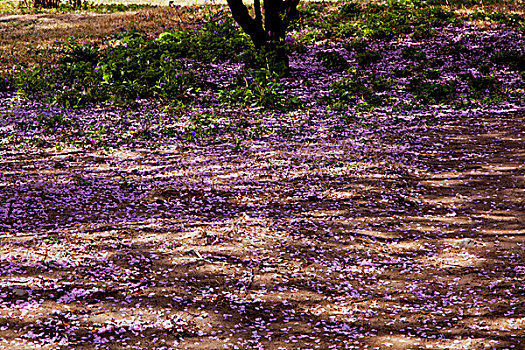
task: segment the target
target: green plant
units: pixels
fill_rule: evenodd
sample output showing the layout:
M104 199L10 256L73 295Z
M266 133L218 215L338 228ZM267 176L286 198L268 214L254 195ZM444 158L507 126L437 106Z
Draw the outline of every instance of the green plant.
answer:
M424 60L427 58L425 53L412 47L407 47L402 49L401 56L406 59L410 59L419 61Z
M478 71L482 74L486 74L490 73L490 66L486 64L482 64L478 66Z
M413 38L418 39L427 39L431 37L435 34L436 31L431 27L426 24L421 24L416 26L415 25L412 35Z
M49 245L59 244L60 242L60 238L58 237L47 237L49 238L44 238L42 241L44 244Z
M211 136L216 135L221 131L220 124L222 119L220 115L215 114L201 113L191 113L190 118L190 126L186 128L185 133L190 135L192 139L197 139L206 136Z
M73 39L69 39L60 49L59 52L60 56L58 60L58 64L63 64L83 62L90 63L94 65L98 62L99 56L99 47L96 45L90 43L86 44L80 44L76 43Z
M342 38L347 38L354 37L358 34L359 30L359 25L357 21L342 21L337 24L337 28L334 31L336 36Z
M339 12L341 16L346 18L350 17L350 18L354 17L354 18L359 14L360 14L363 9L361 5L359 3L355 2L349 2L339 7Z
M348 63L344 57L340 53L333 51L327 52L320 52L316 53L316 58L321 61L323 66L326 68L338 71L344 70L348 67Z
M510 26L519 26L525 24L525 17L518 14L510 14L498 11L488 12L476 10L476 11L472 13L467 17L471 20L481 20L497 22L504 23Z
M504 64L508 66L512 70L520 71L525 71L525 55L516 50L508 50L506 51L501 51L496 53L491 56L491 61L497 64Z
M455 20L454 13L439 6L420 6L420 3L409 1L389 1L380 5L371 3L367 5L362 24L360 25L362 36L367 36L378 39L389 39L401 34L411 34L415 29L420 32L416 35L429 35L424 32L424 28L441 27Z
M355 78L343 78L331 85L332 91L326 99L334 110L343 110L348 109L350 105L375 106L381 105L383 101L383 98L375 94L358 78L354 77ZM365 105L360 101L366 101Z
M484 76L475 76L470 73L459 75L459 78L464 81L466 81L470 89L473 93L475 97L479 98L484 96L493 95L493 96L501 93L501 84L496 77Z
M428 79L433 79L431 80L440 79L441 77L441 71L436 69L429 69L424 72L423 76Z
M80 175L78 174L74 174L76 175L71 176L71 180L78 186L84 186L90 184L90 181L84 178Z
M294 29L308 33L301 34L303 38L308 37L310 41L329 38L335 35L342 37L357 37L379 39L390 39L397 36L412 33L416 37L427 37L433 34L432 27L440 27L456 21L454 13L439 6L428 6L418 1L389 1L382 4L372 3L362 4L355 2L347 3L339 7L339 11L326 11L325 5L320 4L298 7L302 18L294 23ZM318 19L323 12L323 20Z
M365 66L382 59L382 55L377 51L373 50L363 50L363 51L356 53L355 57L357 61L361 66Z
M459 57L462 55L471 53L470 52L470 51L465 45L460 42L447 42L440 50L442 55L450 55L455 57Z
M25 94L45 98L47 102L62 104L67 107L78 107L91 103L106 102L120 104L132 101L138 98L159 97L166 101L186 100L202 88L201 79L192 67L200 67L196 61L204 63L240 56L250 45L246 36L240 32L233 19L220 12L214 13L210 12L204 16L204 22L198 30L182 30L164 33L153 39L138 31L122 32L106 38L102 45L81 43L74 39L70 39L57 50L58 58L55 64L43 64L17 71L14 75L14 85Z
M355 38L350 42L345 44L343 47L349 51L353 51L357 53L366 51L368 49L369 45L368 41L366 39L362 38Z
M480 7L480 0L425 0L423 3L434 6L440 5L441 6L446 6L462 8L476 7ZM483 0L483 5L486 6L493 5L497 5L501 4L501 0Z
M142 97L158 96L168 100L177 100L184 99L201 88L200 80L194 72L186 67L187 63L179 59L177 50L170 51L170 47L163 36L158 39L148 39L140 32L128 32L108 39L109 46L103 50L93 45L79 44L71 40L63 47L56 66L43 65L19 71L15 76L15 83L19 90L29 95L39 95L45 97L52 102L61 104L67 107L77 107L94 102L105 102L120 103Z
M263 107L281 109L295 108L299 103L298 99L290 98L284 99L282 94L283 88L279 80L279 74L263 67L259 69L252 69L247 71L243 74L238 75L235 89L219 90L219 100L223 105L232 106L240 106Z
M235 23L234 19L226 15L222 10L216 13L210 12L204 16L204 25L195 34L191 35L191 32L183 31L183 37L189 35L190 41L189 45L185 43L184 48L190 47L191 57L202 62L214 62L220 60L235 58L243 52L252 47L247 36L239 30ZM181 37L179 34L179 41Z
M425 103L438 103L449 102L453 100L456 95L457 87L457 81L450 81L442 83L438 83L428 82L423 80L419 78L416 78L411 80L407 87L407 90L412 93L415 99L419 100Z
M311 3L306 3L301 6L300 5L297 9L301 18L303 19L308 18L312 18L316 19L321 14L325 11L325 7L320 3L313 2Z
M269 74L274 76L274 78L281 78L285 76L289 73L288 68L288 63L282 60L277 54L276 50L269 50L261 49L255 51L253 50L243 53L242 58L246 66L254 72L261 70L267 72L263 75ZM289 49L289 46L283 46L278 49L285 50ZM261 75L259 72L257 75Z
M83 11L86 11L98 13L111 13L131 11L136 11L146 9L153 9L158 7L156 5L144 4L133 4L111 3L104 4L102 3L93 3L84 1L79 9ZM65 12L70 12L76 10L65 4L61 4L58 11Z
M71 125L71 122L64 113L57 113L50 111L43 111L40 113L38 113L35 119L38 127L46 131L54 131L59 128L63 127L67 127Z
M415 70L416 70L414 65L409 64L404 67L406 68L395 69L393 72L394 77L403 78L409 77L414 75Z
M19 90L28 94L35 95L40 95L45 94L45 92L53 91L56 87L56 81L53 80L55 74L49 70L47 70L41 66L37 66L30 68L22 68L14 73L14 84Z
M372 86L373 86L374 90L382 92L390 89L394 84L391 78L387 76L381 75L372 74L369 79Z

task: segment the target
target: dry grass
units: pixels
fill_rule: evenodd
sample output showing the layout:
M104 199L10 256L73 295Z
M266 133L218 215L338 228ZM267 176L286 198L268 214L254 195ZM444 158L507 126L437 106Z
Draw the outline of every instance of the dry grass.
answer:
M10 67L16 63L30 64L45 61L52 59L47 51L62 43L72 36L87 42L97 41L108 35L129 30L140 30L152 35L156 35L166 30L178 28L186 28L192 26L197 18L201 17L203 9L195 9L191 11L185 9L177 10L168 6L137 11L109 14L95 14L91 13L79 14L64 14L52 13L21 15L5 15L0 17L0 60L4 69Z
M457 13L464 14L468 14L472 13L476 11L482 11L491 12L496 11L511 14L525 15L525 1L521 0L511 2L501 2L497 4L484 5L480 3L480 6L468 7L459 8L455 10Z

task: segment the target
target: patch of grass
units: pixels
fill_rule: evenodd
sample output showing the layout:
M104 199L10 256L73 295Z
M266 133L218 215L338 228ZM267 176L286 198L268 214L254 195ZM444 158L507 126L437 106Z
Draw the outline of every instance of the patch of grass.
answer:
M47 98L50 102L63 104L68 107L78 107L94 102L106 102L119 103L136 99L156 96L166 100L184 100L201 88L201 79L193 68L199 62L212 62L230 57L236 57L249 46L249 41L234 24L233 20L221 13L215 13L205 17L205 22L199 31L182 30L162 33L158 38L148 38L144 33L136 31L126 32L107 38L103 47L91 44L83 44L74 40L67 42L60 50L56 65L44 64L19 71L15 76L15 83L19 90L29 95L35 95Z
M344 44L344 48L349 51L354 51L352 52L358 53L366 51L369 47L369 43L366 39L362 38L356 38L349 42Z
M498 96L506 98L501 89L501 84L496 77L486 76L475 76L471 73L467 73L465 74L459 75L459 79L463 81L467 82L468 86L472 93L474 98L485 98L489 96L494 97Z
M261 68L257 69L250 69L238 75L235 87L219 91L219 101L223 106L238 107L262 107L274 109L286 110L300 107L301 103L297 98L291 97L284 98L283 92L284 88L279 81L280 75L276 72L266 68Z
M76 175L71 176L71 180L78 186L85 186L90 184L91 182L87 179L78 174L74 174Z
M309 3L303 3L297 7L298 13L298 17L291 23L290 28L301 33L301 41L310 42L329 37L333 34L334 29L336 28L333 16L329 15L327 17L328 8L327 4L316 2ZM327 20L319 21L321 16Z
M300 5L297 9L302 20L309 19L315 19L326 11L326 8L324 4L316 2L312 2L310 3L303 3L301 7Z
M187 97L189 92L200 89L200 82L195 73L187 67L186 63L167 50L156 40L148 40L139 33L130 33L117 40L111 40L112 45L102 50L90 45L84 45L73 42L65 49L56 66L42 65L20 71L16 76L16 84L19 90L29 95L44 97L50 102L62 104L67 107L80 107L93 102L108 102L119 103L142 97L158 96L167 99L179 99Z
M376 62L382 59L382 54L375 50L364 50L357 53L356 53L355 57L360 66L366 66L374 62Z
M332 51L330 52L320 52L316 54L316 58L321 61L323 66L326 68L331 69L336 71L340 71L344 70L348 67L348 63L345 58L341 54L337 52Z
M71 126L71 122L67 116L63 113L47 113L43 112L38 114L35 119L38 128L42 129L44 131L49 132L53 132L60 128L65 128Z
M412 37L416 39L427 39L431 37L436 33L436 30L429 26L425 24L422 24L415 27L413 33L412 32Z
M393 75L396 77L400 78L404 78L412 76L415 69L414 65L409 64L402 68L396 69L393 71Z
M102 3L96 3L84 2L78 10L99 13L115 13L120 12L135 11L147 9L154 9L158 7L157 5L147 4L132 4L110 3L106 4ZM70 11L72 10L76 10L75 8L71 9L69 5L65 9Z
M406 59L409 59L419 61L426 60L427 57L425 53L412 47L407 47L402 49L401 56Z
M434 80L440 79L442 76L442 74L440 70L434 69L428 69L423 73L424 78Z
M523 15L507 13L496 11L489 12L481 11L479 9L472 13L467 17L471 20L479 20L503 23L507 25L517 27L525 25L525 18Z
M363 10L363 8L361 4L357 2L352 1L344 4L339 7L339 12L342 17L347 18L356 18Z
M221 125L222 118L219 114L199 113L191 113L190 118L190 124L183 132L183 138L188 141L192 141L193 142L201 138L209 136L213 136L218 135L221 129L220 123Z
M82 3L80 7L72 6L69 2L63 1L59 3L57 8L46 8L39 6L34 6L32 1L20 1L16 2L6 1L0 2L0 13L34 14L47 13L96 13L105 14L121 12L136 11L148 9L154 9L158 7L158 5L142 3L144 4L122 3L94 3L86 1Z
M199 30L180 30L162 33L156 41L156 43L162 50L169 51L172 56L180 58L181 57L193 58L202 62L212 62L225 59L238 57L241 53L249 48L251 44L247 36L240 31L233 19L222 11L217 13L209 12L203 19L204 23Z
M278 78L281 78L289 74L286 55L298 48L302 44L294 42L292 43L286 43L281 45L275 50L249 50L242 53L241 58L247 68L252 70L265 69L273 74Z
M457 81L439 82L430 82L417 78L416 78L411 80L407 87L407 90L412 93L415 99L425 103L444 103L451 102L456 97L457 87Z
M503 64L508 66L510 70L514 70L520 72L525 71L525 54L520 53L516 50L508 50L506 51L501 51L496 53L491 56L491 61L497 64Z
M0 22L0 45L6 49L0 51L0 71L10 69L15 65L32 66L39 63L50 63L55 62L62 45L66 44L70 38L74 37L78 43L97 43L104 47L108 37L112 37L122 32L138 31L146 34L150 39L166 31L175 29L191 31L202 26L202 17L210 11L217 12L225 7L182 7L177 9L168 7L161 7L134 11L95 15L91 12L69 13L60 14L55 12L51 12L45 16L25 16L16 11L14 16L6 22Z
M398 35L414 33L414 28L421 30L426 27L441 27L456 20L453 12L439 6L427 6L420 2L402 1L390 1L380 5L372 3L367 6L362 18L361 30L362 36L369 36L376 39L390 39Z
M504 4L510 5L514 4L518 4L520 0L483 0L483 3L479 0L426 0L426 3L430 5L443 6L447 6L453 8L466 8L479 7L480 5L487 6L500 6Z
M294 22L292 28L300 32L303 37L308 37L309 41L321 40L336 37L365 37L373 39L390 39L397 36L412 34L417 38L429 37L434 32L431 28L444 26L448 24L457 22L455 14L444 7L432 5L419 1L389 0L382 4L374 3L363 4L355 2L344 3L335 9L327 3L311 3L299 7L300 18ZM321 15L323 19L319 20Z
M334 110L345 110L353 105L357 107L361 106L361 109L365 107L368 108L381 105L383 102L383 98L377 95L368 87L365 84L359 77L354 77L350 78L343 78L331 85L332 90L330 94L326 99L326 100Z
M372 74L369 79L371 84L376 91L383 92L388 90L392 88L394 84L393 80L389 77L384 75L380 75Z

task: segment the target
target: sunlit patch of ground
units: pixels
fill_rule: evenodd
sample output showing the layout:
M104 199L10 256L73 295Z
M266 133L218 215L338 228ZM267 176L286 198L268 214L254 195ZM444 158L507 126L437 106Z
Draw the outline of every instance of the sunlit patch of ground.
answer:
M99 42L100 38L123 31L138 30L143 31L151 35L157 35L167 30L192 27L195 20L204 9L196 7L191 11L163 6L163 7L118 13L104 14L91 13L65 14L61 13L19 14L10 14L0 15L0 57L2 61L0 69L10 68L15 64L29 64L53 59L46 50L57 48L59 43L65 42L68 38L73 37L79 38L87 42Z

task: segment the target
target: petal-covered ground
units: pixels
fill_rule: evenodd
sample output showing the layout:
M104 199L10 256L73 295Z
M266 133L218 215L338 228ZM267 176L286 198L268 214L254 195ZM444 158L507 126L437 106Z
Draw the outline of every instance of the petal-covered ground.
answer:
M1 347L12 349L44 346L70 348L323 348L519 348L525 339L524 262L524 117L514 114L440 115L432 126L414 120L373 127L357 136L298 141L291 139L246 142L240 150L221 145L116 151L110 154L80 149L70 150L42 149L33 153L3 150L2 187L3 230L1 252Z
M284 94L298 96L308 107L292 112L265 111L257 108L222 110L212 104L216 96L209 92L210 100L180 116L161 111L150 101L139 101L140 108L119 109L104 107L69 110L22 100L6 92L0 100L0 349L124 349L521 349L525 340L525 111L523 107L523 80L513 71L475 50L523 50L523 33L505 27L483 32L467 25L461 28L451 27L423 42L388 42L381 61L372 63L366 73L389 74L411 62L401 54L404 47L418 46L430 60L446 56L456 64L439 67L445 83L451 74L477 73L477 68L467 66L474 56L496 76L503 90L512 92L510 99L493 106L470 102L462 108L444 103L404 106L410 95L401 81L382 96L390 96L389 102L372 110L331 111L321 99L331 92L330 84L350 73L332 72L315 59L317 52L338 51L353 65L354 55L336 43L310 46L305 54L291 56L292 76L282 80ZM240 65L224 62L208 73L210 83L227 87Z

